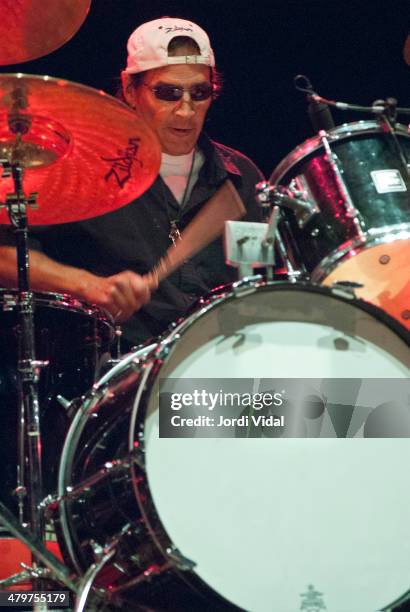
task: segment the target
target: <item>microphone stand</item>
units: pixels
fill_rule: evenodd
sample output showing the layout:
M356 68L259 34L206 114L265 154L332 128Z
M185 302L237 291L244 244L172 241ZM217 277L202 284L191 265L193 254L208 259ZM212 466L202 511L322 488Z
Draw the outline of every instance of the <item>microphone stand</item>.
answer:
M374 114L378 116L379 121L386 131L392 138L396 152L401 162L405 174L410 184L410 161L407 160L396 134L395 127L397 115L410 115L410 108L397 107L397 99L389 97L385 100L377 100L370 106L364 106L326 99L314 92L309 78L304 75L297 75L294 79L294 83L297 90L306 93L310 102L310 109L312 104L316 104L317 108L324 109L329 106L344 111L349 111ZM311 109L309 113L311 117ZM327 129L325 125L324 129Z
M404 173L410 183L410 170L409 165L410 161L407 160L396 134L395 127L397 118L397 114L410 115L410 108L397 108L397 99L389 97L385 100L376 100L371 107L355 105L330 100L326 100L326 103L342 110L349 110L359 112L363 112L376 114L380 124L384 127L384 131L390 134L397 154L401 162ZM314 98L323 102L325 99L315 94Z

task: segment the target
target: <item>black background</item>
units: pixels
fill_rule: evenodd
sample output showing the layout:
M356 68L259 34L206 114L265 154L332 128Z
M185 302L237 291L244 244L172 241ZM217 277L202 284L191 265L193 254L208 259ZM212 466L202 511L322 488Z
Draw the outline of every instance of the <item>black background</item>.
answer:
M391 96L398 98L400 106L410 107L410 68L403 60L403 48L410 24L410 0L172 0L93 0L89 15L78 33L60 49L41 59L13 66L0 67L1 72L21 72L62 77L114 93L126 58L125 45L129 34L142 22L165 15L184 17L198 22L210 35L218 66L224 77L224 93L211 109L207 123L207 131L214 138L247 154L269 175L278 162L311 134L304 95L295 90L292 77L302 72L309 76L316 91L328 98L360 104L369 105L376 99ZM334 111L334 118L338 124L368 117Z

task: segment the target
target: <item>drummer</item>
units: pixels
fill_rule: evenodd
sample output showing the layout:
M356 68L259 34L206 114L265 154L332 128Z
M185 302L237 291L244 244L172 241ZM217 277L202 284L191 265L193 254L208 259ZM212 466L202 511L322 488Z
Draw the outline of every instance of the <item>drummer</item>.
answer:
M222 239L216 240L187 262L167 280L162 282L152 296L142 276L151 270L205 203L228 178L233 182L247 209L246 220L259 220L259 213L254 197L254 185L263 178L256 166L241 153L210 140L203 130L208 111L220 87L220 79L215 67L214 54L205 31L189 20L165 17L140 25L129 37L127 66L121 74L123 99L153 128L162 148L162 161L159 175L150 189L137 199L119 210L89 220L34 230L31 234L30 265L31 286L33 290L64 292L108 310L118 322L124 322L124 336L129 346L141 343L150 337L159 335L175 320L180 317L194 300L216 286L235 280L235 273L225 265ZM0 284L15 287L15 254L12 235L4 227L1 233L0 262Z

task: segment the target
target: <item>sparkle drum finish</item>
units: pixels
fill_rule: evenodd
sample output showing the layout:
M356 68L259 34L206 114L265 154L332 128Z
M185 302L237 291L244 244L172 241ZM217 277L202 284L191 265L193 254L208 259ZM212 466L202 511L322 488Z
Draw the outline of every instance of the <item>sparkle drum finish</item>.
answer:
M307 214L285 210L279 229L290 260L294 267L307 273L314 282L331 285L335 282L350 282L362 284L364 288L357 288L356 295L379 306L410 329L410 133L405 126L397 124L392 136L378 121L361 121L343 125L308 140L291 152L275 169L270 179L272 183L289 187L292 192L303 195L312 206L312 214Z
M158 386L160 378L231 378L364 377L408 378L410 371L409 335L397 322L378 309L339 291L300 283L264 283L254 281L223 288L200 300L191 313L157 344L127 356L95 384L75 416L64 445L59 473L58 495L52 510L66 564L84 576L94 562L96 570L87 585L106 589L107 603L129 610L212 610L241 609L264 612L268 609L292 612L301 606L301 595L311 584L322 593L328 610L335 612L372 612L402 595L410 586L410 544L408 533L410 498L403 486L410 457L410 439L298 439L282 437L236 438L159 438Z

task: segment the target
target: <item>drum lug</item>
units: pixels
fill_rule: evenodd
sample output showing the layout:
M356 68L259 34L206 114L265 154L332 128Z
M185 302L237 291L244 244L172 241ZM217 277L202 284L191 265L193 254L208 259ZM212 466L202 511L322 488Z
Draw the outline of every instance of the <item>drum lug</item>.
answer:
M93 552L95 563L99 563L101 559L108 555L111 557L117 550L118 545L125 536L138 536L140 533L140 528L129 523L126 523L118 533L114 535L102 545L94 539L89 539L89 544ZM123 573L127 573L126 569L117 562L113 564L116 565L117 569Z
M67 411L69 411L72 405L74 400L68 400L63 396L59 394L59 395L56 396L56 398L60 405Z
M232 285L233 294L237 298L241 297L245 295L251 294L255 292L257 288L255 284L259 281L262 281L262 275L254 275L250 276L244 278L237 282Z
M177 567L179 569L183 571L192 571L197 564L193 561L184 556L176 547L172 546L166 549L167 555L173 562Z
M107 553L111 550L112 550L112 547L108 546L104 546L92 539L89 539L89 544L92 550L94 557L94 561L98 563L104 556Z
M48 519L53 517L55 511L58 510L62 498L56 495L47 495L42 501L39 506L44 512L44 516Z
M362 283L351 281L333 281L332 288L337 294L350 299L355 298L357 299L356 290L365 287Z

